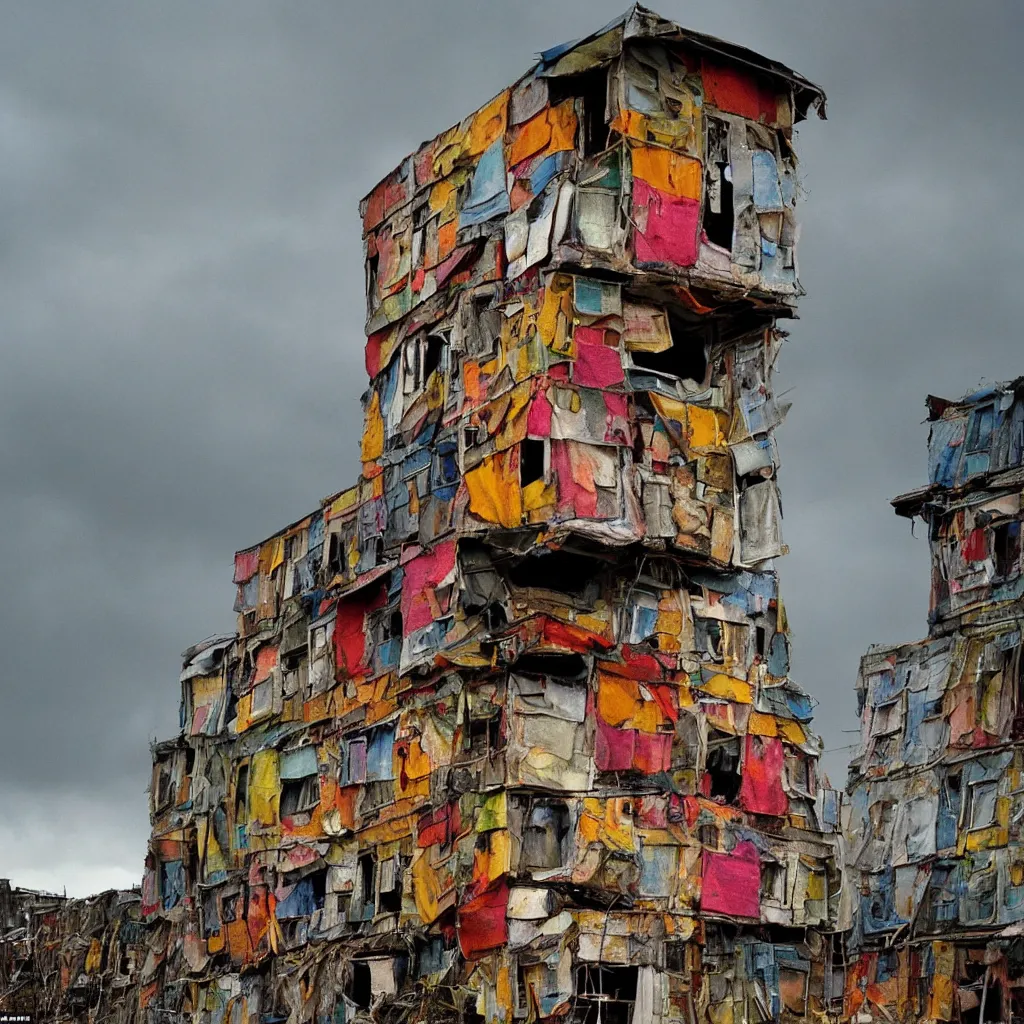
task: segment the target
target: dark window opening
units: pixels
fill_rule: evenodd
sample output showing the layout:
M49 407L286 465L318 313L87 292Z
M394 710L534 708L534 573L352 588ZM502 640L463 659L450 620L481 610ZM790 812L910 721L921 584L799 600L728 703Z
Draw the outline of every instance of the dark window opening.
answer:
M378 896L378 908L381 913L400 913L402 908L402 873L396 865L396 869L393 873L393 888L386 890L382 888Z
M756 645L756 651L759 656L764 657L766 652L766 644L767 638L765 628L760 626L755 627Z
M705 196L703 210L703 229L709 241L728 251L732 250L734 222L733 187L728 171L729 167L728 124L710 116L707 120L707 164Z
M706 619L698 617L694 617L695 641L698 650L712 660L719 662L723 660L723 648L724 636L721 621L714 619Z
M326 900L327 870L323 869L305 876L310 884L313 904L316 909L323 909Z
M582 100L582 113L580 117L582 156L593 156L607 148L608 132L606 117L608 78L607 69L599 68L579 74L549 78L549 104L554 106L570 98Z
M523 867L528 870L545 870L558 869L565 864L568 852L568 839L570 831L570 817L567 805L560 801L545 801L533 805L530 810L523 836L522 857Z
M490 631L495 631L504 628L508 623L508 619L507 614L503 605L499 603L493 603L485 608L482 613L482 617L485 628Z
M541 555L530 555L510 565L507 571L508 579L515 587L548 589L579 596L583 594L602 568L604 563L591 557L563 551L554 551Z
M760 896L762 900L767 899L784 900L786 895L785 891L787 871L785 865L781 863L763 860L761 866Z
M732 249L734 226L733 199L733 186L727 175L728 164L721 162L710 163L708 170L708 186L706 191L703 216L703 225L708 241L728 251Z
M401 638L403 634L403 621L401 609L397 609L389 615L387 622L387 633L390 638Z
M464 738L464 749L474 757L482 757L498 751L504 746L502 731L501 714L488 718L474 718L470 719Z
M739 770L740 756L740 744L738 738L730 738L709 746L705 767L705 781L706 795L712 799L719 799L728 804L734 803L739 796L741 777Z
M612 967L601 965L585 965L576 969L576 1009L572 1018L573 1024L630 1024L632 1012L636 997L638 968L634 967Z
M369 963L361 960L352 960L347 994L347 998L356 1005L364 1009L369 1007L372 999L371 974Z
M996 575L1000 577L1008 577L1016 574L1021 553L1020 522L1015 521L997 525L993 531L993 552Z
M235 821L246 821L247 797L249 770L248 765L241 765L238 770L236 782L235 797Z
M320 798L318 776L314 774L303 778L283 780L280 799L280 814L282 818L288 818L295 814L311 810L318 803Z
M236 892L221 898L220 907L220 920L224 924L236 922L237 916L236 906L238 898Z
M357 867L357 880L358 892L354 894L353 903L355 907L354 916L356 920L364 920L372 918L374 911L376 899L375 885L376 881L376 864L372 853L359 855Z
M633 366L702 384L706 380L708 365L707 357L709 334L708 326L688 322L677 316L669 313L669 325L672 342L671 347L661 352L630 352Z
M444 346L444 339L438 335L428 335L423 360L423 377L424 383L440 367Z
M997 978L990 975L983 965L968 961L965 965L966 977L962 979L960 986L961 992L967 991L972 992L976 1000L973 1006L962 1009L960 1017L961 1024L995 1024L1004 1020L1002 988Z
M665 941L663 946L664 954L665 970L670 973L683 974L686 970L686 943L682 941Z
M544 479L545 473L545 450L546 446L543 440L527 438L522 443L520 449L520 486L525 486L533 482Z
M372 310L376 305L376 300L378 276L379 272L379 255L375 253L368 257L366 265L366 283L368 300Z
M514 666L516 673L572 681L584 681L588 671L587 661L579 654L544 653L546 654L525 654L516 661Z
M329 538L327 570L329 575L335 574L341 571L342 567L342 539L340 534L332 533Z

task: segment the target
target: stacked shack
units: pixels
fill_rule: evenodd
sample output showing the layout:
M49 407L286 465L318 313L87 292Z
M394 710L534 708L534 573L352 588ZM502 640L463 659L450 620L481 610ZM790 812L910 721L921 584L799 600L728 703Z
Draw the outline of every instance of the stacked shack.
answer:
M579 1024L816 1020L842 992L833 930L841 881L836 851L837 795L822 787L810 697L789 678L789 633L774 564L784 552L774 430L785 415L771 376L798 295L794 124L825 102L821 91L792 71L745 49L685 30L638 6L592 36L551 50L518 82L405 160L363 200L367 311L365 421L358 483L234 559L239 631L190 648L182 672L181 735L154 748L151 838L142 899L150 943L139 983L150 1021L231 1022L457 1021L506 1024L556 1017Z
M928 639L911 644L871 648L862 661L857 687L862 729L858 754L851 766L850 879L859 896L846 1007L853 1020L1006 1021L1024 1019L1024 661L1021 650L1024 615L1024 576L1021 572L1021 526L1024 483L1024 378L953 401L929 397L929 485L894 499L897 514L923 519L931 548L931 594Z
M107 1022L111 1024L134 1024L141 1019L136 978L147 950L141 914L140 890L110 891L84 899L74 899L34 890L12 887L7 879L0 879L0 1021L9 1024L41 1024L59 1021Z

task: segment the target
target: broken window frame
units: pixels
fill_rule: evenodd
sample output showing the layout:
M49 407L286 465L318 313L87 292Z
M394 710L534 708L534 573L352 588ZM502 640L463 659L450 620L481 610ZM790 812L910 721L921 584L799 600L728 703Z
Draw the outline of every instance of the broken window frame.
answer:
M576 152L580 157L585 158L598 155L608 148L610 128L608 115L609 95L613 85L613 77L610 66L603 65L570 75L562 75L549 78L548 83L549 92L548 105L553 108L569 99L573 100L578 123ZM603 86L603 104L598 100L599 86Z
M972 410L969 423L964 442L964 454L976 454L990 451L996 424L996 416L995 403L988 402L978 406Z
M999 783L994 780L980 780L969 783L969 796L967 818L967 827L969 831L980 831L993 827L997 822L997 804L999 797ZM978 820L979 812L985 820Z
M575 1011L569 1019L574 1024L632 1024L639 979L639 966L581 962L575 967L574 977L575 987ZM632 995L623 996L623 990L629 992L631 988ZM632 985L626 978L632 974ZM621 980L615 985L616 976Z
M377 911L377 894L378 866L375 851L371 848L359 853L357 859L356 878L349 904L349 912L353 921L358 922L372 920ZM357 917L356 909L360 910Z
M710 728L702 773L709 776L708 798L715 800L721 799L728 806L733 806L738 804L742 780L742 745L739 737L726 734ZM734 766L731 771L723 767L718 767L718 763L721 759L719 752L734 747ZM731 776L728 787L723 784L725 776ZM718 736L712 738L712 732L717 732ZM712 766L713 757L716 765Z
M729 123L719 116L705 114L706 136L705 185L701 224L707 243L731 255L733 247L735 223L735 210L732 177L732 166L729 149ZM716 191L718 195L718 212L712 209ZM728 231L728 245L719 240ZM717 190L712 175L712 167L717 175Z
M760 899L784 906L788 904L789 880L789 867L785 860L778 860L768 857L763 857L761 861L760 890Z
M902 694L891 699L875 705L872 711L870 734L872 738L889 736L900 731L903 722L902 705Z
M309 814L320 802L319 775L315 773L295 779L282 779L280 797L280 815L282 819L300 814ZM286 806L286 800L289 805L294 800L294 806Z
M717 326L714 322L702 323L698 321L692 324L681 317L679 313L669 307L658 307L664 309L671 344L668 348L656 353L639 351L623 346L628 360L627 368L640 373L654 375L670 383L692 381L700 389L707 388L712 369L712 352L718 336ZM703 368L700 378L671 371L666 364L673 362L682 366L686 360L696 359L696 352L683 352L685 345L697 339L686 336L703 331L704 337L699 347L702 354Z
M573 816L567 800L554 797L532 799L523 814L523 835L520 856L520 869L527 874L544 874L566 870L572 855L572 844L574 832ZM552 834L558 863L540 863L555 858L550 856L533 860L531 850L536 842L538 850L551 845ZM541 821L544 811L557 811L550 823ZM565 831L559 836L562 827ZM530 837L538 837L535 841Z

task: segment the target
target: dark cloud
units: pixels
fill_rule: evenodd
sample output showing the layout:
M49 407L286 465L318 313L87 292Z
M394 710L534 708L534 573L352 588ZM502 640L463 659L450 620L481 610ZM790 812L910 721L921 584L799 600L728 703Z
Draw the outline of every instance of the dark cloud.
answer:
M231 553L304 513L356 474L363 310L357 199L407 153L497 92L547 46L593 29L619 12L621 0L479 4L469 0L283 3L68 4L39 0L7 9L0 47L0 495L4 703L0 721L0 875L79 892L138 876L146 830L147 742L176 730L178 651L203 636L232 626ZM816 696L833 779L842 779L857 658L867 644L921 635L927 604L926 544L891 514L886 499L924 478L923 397L929 391L957 395L979 382L1024 373L1017 329L1020 210L1011 192L1024 156L1018 130L1024 9L1010 0L972 7L933 0L839 3L665 0L661 13L789 62L828 90L830 121L802 127L800 141L806 190L800 272L809 292L783 358L779 385L792 390L793 412L782 434L787 534L793 552L781 567L796 643L795 674Z

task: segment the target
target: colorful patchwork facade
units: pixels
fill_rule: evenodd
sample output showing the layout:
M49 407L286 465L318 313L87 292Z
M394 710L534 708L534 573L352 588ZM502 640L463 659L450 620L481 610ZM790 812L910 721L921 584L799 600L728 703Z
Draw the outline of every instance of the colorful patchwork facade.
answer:
M771 376L798 295L794 124L825 105L821 91L792 71L742 48L685 30L638 6L593 36L548 51L520 81L406 159L363 200L368 332L360 479L301 519L235 557L238 634L211 638L185 653L180 737L154 747L151 841L141 899L150 941L139 985L149 1020L186 1019L199 1023L380 1021L487 1022L809 1021L840 1005L838 795L821 784L810 697L789 678L789 633L773 561L784 553L774 432L785 413Z
M871 649L862 661L857 690L861 713L861 745L850 771L849 877L858 894L846 1007L851 1020L995 1022L1024 1019L1024 662L1021 652L1024 598L1020 540L1024 481L1024 380L976 392L958 403L929 397L929 485L894 499L897 513L926 523L931 549L931 601L929 638L915 643Z

